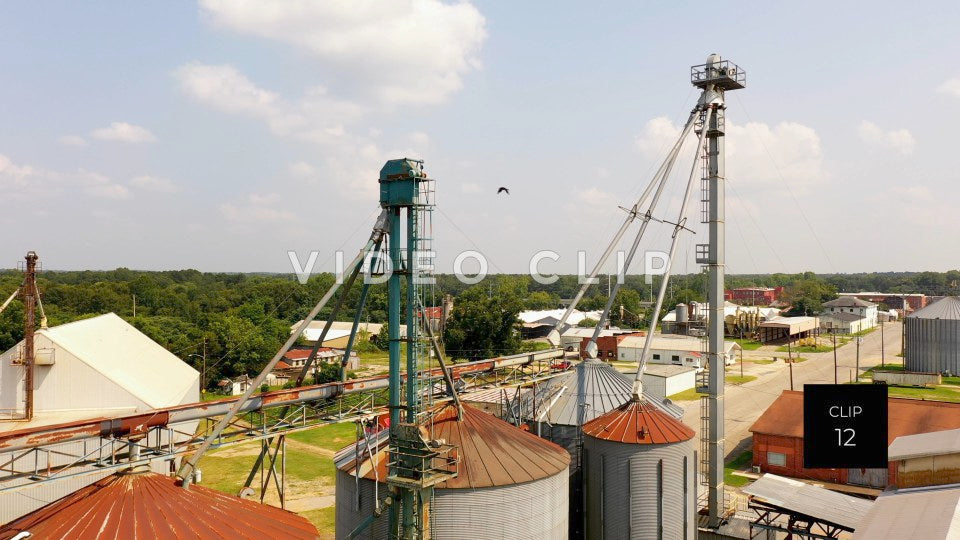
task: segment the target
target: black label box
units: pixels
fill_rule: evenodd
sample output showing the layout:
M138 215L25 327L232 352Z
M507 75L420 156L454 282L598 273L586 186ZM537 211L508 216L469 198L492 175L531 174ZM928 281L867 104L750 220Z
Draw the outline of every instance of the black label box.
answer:
M853 385L807 384L804 389L804 468L886 468L888 464L888 412L887 389L885 385Z

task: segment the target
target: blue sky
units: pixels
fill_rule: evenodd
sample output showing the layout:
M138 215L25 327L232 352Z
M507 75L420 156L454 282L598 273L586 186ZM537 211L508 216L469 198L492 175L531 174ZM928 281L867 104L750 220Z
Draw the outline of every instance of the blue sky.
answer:
M376 214L376 174L385 159L402 155L422 157L437 182L439 210L434 219L439 271L447 272L456 253L479 246L495 271L523 272L536 250L557 249L562 260L545 266L560 272L575 272L577 249L594 258L621 218L618 211L650 176L696 97L688 81L689 67L715 51L746 68L749 88L728 94L728 262L729 272L935 270L957 268L960 188L951 133L960 116L960 41L954 28L960 9L956 3L738 3L708 20L709 11L695 4L534 2L220 2L144 4L4 3L0 8L0 119L0 186L5 204L0 251L12 265L27 249L37 249L48 269L110 268L290 271L287 252L318 250L322 262L337 248L357 249ZM694 271L691 236L683 240L678 271ZM663 248L669 232L654 227L644 249ZM673 181L666 213L675 213L683 179ZM510 197L494 195L499 185L511 187Z

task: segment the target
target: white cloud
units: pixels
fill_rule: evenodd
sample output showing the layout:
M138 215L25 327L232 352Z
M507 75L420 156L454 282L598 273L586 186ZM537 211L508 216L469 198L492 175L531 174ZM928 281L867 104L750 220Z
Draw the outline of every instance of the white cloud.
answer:
M439 0L331 1L318 2L307 0L201 0L201 8L214 24L239 32L282 42L307 51L338 73L338 79L353 81L355 91L370 90L384 103L438 103L462 87L462 76L480 67L479 52L486 37L484 16L469 2L445 3Z
M112 122L109 126L93 130L90 134L93 138L102 140L132 143L147 143L156 141L156 136L146 128L124 122Z
M611 194L592 186L591 188L577 192L576 197L585 205L596 208L601 208L612 211L616 206L616 198Z
M255 225L259 225L271 223L284 223L293 221L296 217L294 213L288 210L274 206L281 201L281 197L276 193L258 194L248 194L242 201L222 203L219 208L223 216L227 219L234 222Z
M908 155L912 153L915 147L915 140L909 130L904 129L885 131L875 124L868 121L863 121L860 125L858 131L861 138L866 143L886 149L895 151L903 155Z
M288 172L294 177L304 179L308 179L314 177L317 173L317 169L308 163L301 161L288 165Z
M462 192L466 194L477 194L482 191L480 185L476 183L472 182L464 182L460 184Z
M944 93L960 98L960 78L953 78L946 81L937 88L937 92Z
M161 193L174 193L180 191L180 187L170 179L148 175L141 175L131 179L130 184L141 189Z
M62 144L68 146L82 147L87 145L86 141L83 137L76 135L66 135L59 137L58 141Z
M759 122L751 122L744 125L735 124L726 120L726 135L727 177L737 184L755 188L778 185L785 181L794 186L803 186L821 183L825 178L822 152L819 136L813 128L794 122L782 122L774 126ZM666 117L658 117L647 122L641 134L636 137L635 142L640 152L649 158L663 159L681 132L681 126L676 125ZM682 166L674 167L674 175L685 174L690 162L695 135L691 134L680 156Z
M0 190L8 197L14 199L33 199L42 198L51 199L66 195L73 198L78 192L97 198L114 199L125 199L131 196L130 190L125 186L115 182L106 175L81 169L75 172L62 172L29 165L16 164L7 156L0 154Z
M90 172L81 170L77 178L78 182L83 188L86 193L95 197L111 199L125 199L130 197L130 190L124 185L115 183L108 177L102 174L94 172Z
M183 92L197 101L212 108L231 114L239 114L264 121L275 134L282 135L296 135L303 139L319 142L329 142L343 136L345 131L342 123L358 118L365 110L361 107L351 103L332 99L322 87L312 87L298 103L291 103L285 100L277 93L259 87L231 65L209 65L198 63L192 63L181 67L174 73Z

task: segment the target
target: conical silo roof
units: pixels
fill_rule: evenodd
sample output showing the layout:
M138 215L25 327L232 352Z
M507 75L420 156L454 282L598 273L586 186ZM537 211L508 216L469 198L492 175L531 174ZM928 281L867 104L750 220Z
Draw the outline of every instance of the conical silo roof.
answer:
M908 318L917 319L937 319L960 320L960 298L953 296L947 296L909 315Z
M538 392L538 408L550 407L540 420L556 425L580 426L605 413L618 407L629 400L632 394L632 382L628 377L605 362L595 359L586 359L564 374L554 377L545 383ZM525 405L524 410L532 410L530 402Z
M458 420L456 407L450 403L439 407L425 428L432 438L440 439L456 447L456 454L459 459L458 476L437 485L438 488L480 488L518 484L543 479L567 470L571 458L565 449L470 406L464 404L462 418ZM387 474L387 452L386 437L381 437L371 461L369 453L360 458L360 473L364 478L385 480ZM338 452L335 460L341 470L355 475L356 466L354 444Z
M643 399L631 399L630 401L611 411L583 425L583 434L599 439L630 444L665 444L682 442L692 439L695 434L694 430L675 418Z
M33 538L61 538L84 539L107 538L151 539L161 538L313 539L318 537L318 531L308 520L296 514L196 485L184 490L175 478L149 472L126 472L107 477L20 518L0 528L0 539L10 539L22 532L30 532Z

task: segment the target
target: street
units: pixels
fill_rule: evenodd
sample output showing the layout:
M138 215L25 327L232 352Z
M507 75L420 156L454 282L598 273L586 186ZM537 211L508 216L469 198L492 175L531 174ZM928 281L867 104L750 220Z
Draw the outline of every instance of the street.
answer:
M781 361L770 364L758 364L748 361L752 358L769 360L772 356L786 357L787 353L775 353L759 351L744 351L744 374L756 376L756 380L740 385L727 384L725 391L725 452L728 460L751 448L751 435L748 429L763 412L783 391L791 389L789 365ZM802 391L804 383L834 383L834 355L832 351L821 353L801 353L806 361L793 364L793 389ZM837 349L837 379L840 384L856 379L857 347L855 339ZM863 337L863 342L860 346L860 372L881 363L881 330L879 328ZM898 322L884 323L883 336L886 363L902 363L902 358L895 356L900 352L902 323ZM684 421L699 432L700 420L700 402L696 400L681 403L685 410ZM728 366L727 375L739 375L740 365ZM821 337L821 343L830 343L829 336Z

